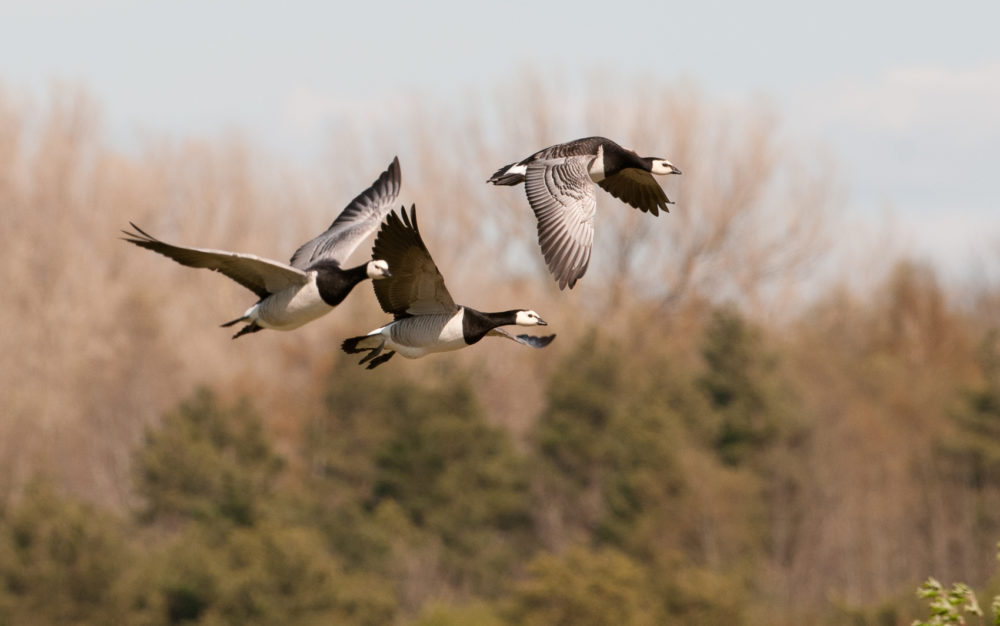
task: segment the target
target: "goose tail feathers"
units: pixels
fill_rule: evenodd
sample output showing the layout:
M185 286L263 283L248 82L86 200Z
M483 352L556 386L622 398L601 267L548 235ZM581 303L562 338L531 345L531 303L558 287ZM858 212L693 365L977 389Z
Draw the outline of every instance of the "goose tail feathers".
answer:
M362 352L366 350L374 350L381 349L383 342L379 336L366 335L364 336L352 337L343 341L341 346L344 351L349 354L354 354Z
M520 166L515 163L511 163L502 167L493 174L486 182L496 185L514 186L521 183L525 180L524 176L525 166Z
M245 321L249 318L245 315L225 323L221 324L220 327L230 327L240 322Z

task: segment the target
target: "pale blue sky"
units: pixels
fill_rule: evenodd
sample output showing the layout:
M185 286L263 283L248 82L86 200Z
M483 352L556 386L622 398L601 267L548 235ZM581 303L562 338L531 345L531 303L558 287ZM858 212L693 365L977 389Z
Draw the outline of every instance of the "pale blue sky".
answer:
M234 126L281 158L309 159L322 149L323 108L304 121L303 101L356 107L416 91L444 97L468 87L488 88L526 65L574 78L599 67L668 81L683 77L695 81L711 98L769 97L790 130L828 145L837 160L852 210L863 216L892 208L919 253L962 268L978 257L1000 259L1000 208L994 191L1000 157L1000 2L794 2L579 2L503 1L262 2L161 0L143 2L39 0L13 3L0 0L0 87L42 96L53 78L82 83L100 103L113 137L124 142L138 129L181 134L211 133Z

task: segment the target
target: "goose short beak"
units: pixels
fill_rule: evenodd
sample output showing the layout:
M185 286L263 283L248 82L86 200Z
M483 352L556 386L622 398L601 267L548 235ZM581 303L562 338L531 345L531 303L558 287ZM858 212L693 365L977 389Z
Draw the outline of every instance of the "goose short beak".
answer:
M547 322L546 322L540 318L538 318L537 324L539 325L546 326L548 325Z
M682 174L681 170L677 169L679 168L674 167L672 173L675 174L679 175Z

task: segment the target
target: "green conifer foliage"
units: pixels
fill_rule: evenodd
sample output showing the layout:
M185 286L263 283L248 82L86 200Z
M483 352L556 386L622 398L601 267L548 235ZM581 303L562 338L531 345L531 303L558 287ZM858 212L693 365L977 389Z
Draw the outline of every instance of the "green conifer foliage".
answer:
M707 368L697 381L715 415L713 422L716 426L712 442L721 459L726 463L735 465L744 462L776 441L789 421L775 378L775 363L773 355L767 351L759 330L749 324L735 308L725 307L714 311L702 341L701 352Z
M625 555L612 549L591 550L581 547L573 547L561 555L543 554L532 560L527 566L528 576L515 587L510 614L510 622L526 626L604 626L611 624L646 626L663 623L650 592L646 573Z
M507 432L489 425L466 377L453 369L442 369L434 385L380 377L346 363L332 375L327 394L327 413L310 424L307 454L318 492L328 495L322 507L328 518L339 522L324 525L338 551L351 555L350 563L393 575L401 551L413 558L417 551L426 558L428 545L442 546L434 559L435 577L488 594L497 592L500 582L510 575L512 566L532 548L532 528L526 460L516 452Z
M89 506L62 497L47 483L37 480L27 488L19 503L0 516L0 624L101 624L122 623L126 609L123 591L123 571L131 564L129 550L124 538L124 525L110 516Z
M137 458L138 492L146 500L142 515L147 520L178 518L205 520L222 520L242 525L254 524L261 515L261 501L273 488L274 481L284 463L272 450L264 434L260 418L246 401L231 407L222 406L211 391L203 388L165 417L159 428L147 431L145 444Z

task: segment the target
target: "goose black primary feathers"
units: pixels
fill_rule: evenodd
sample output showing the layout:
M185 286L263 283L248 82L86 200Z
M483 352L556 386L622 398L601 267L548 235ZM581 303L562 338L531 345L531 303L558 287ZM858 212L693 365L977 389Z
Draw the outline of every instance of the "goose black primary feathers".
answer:
M393 314L396 319L413 315L440 313L453 313L457 307L446 287L442 276L420 236L414 206L409 216L404 208L398 215L394 210L388 215L373 244L372 255L388 262L393 273L392 279L374 284L374 291L382 309L387 313Z

